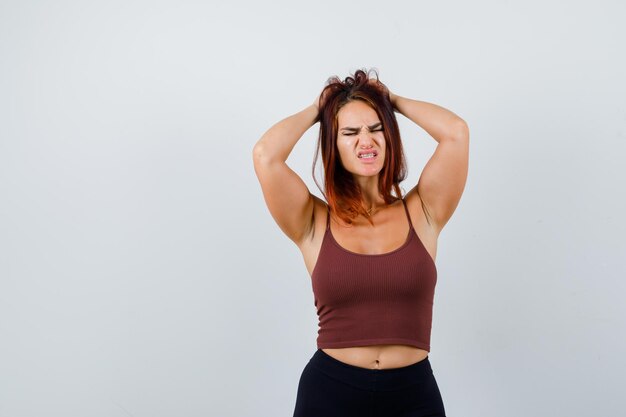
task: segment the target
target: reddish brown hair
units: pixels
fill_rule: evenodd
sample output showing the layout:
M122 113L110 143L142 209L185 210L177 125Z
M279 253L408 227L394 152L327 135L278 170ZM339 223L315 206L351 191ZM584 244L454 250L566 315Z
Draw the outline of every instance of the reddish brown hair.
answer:
M374 70L367 71L357 70L352 76L348 76L342 81L336 76L330 78L321 94L319 115L320 129L313 165L313 176L316 184L325 197L332 212L348 224L361 213L372 225L373 223L362 203L361 191L352 174L342 166L336 143L338 131L338 112L346 104L355 100L363 101L375 110L382 124L386 147L384 164L379 176L378 188L387 205L402 197L399 185L407 176L406 163L398 125L387 87L378 78L378 73ZM315 166L320 150L323 162L325 193L315 179ZM371 73L375 74L376 78L370 78ZM390 192L395 190L395 196Z

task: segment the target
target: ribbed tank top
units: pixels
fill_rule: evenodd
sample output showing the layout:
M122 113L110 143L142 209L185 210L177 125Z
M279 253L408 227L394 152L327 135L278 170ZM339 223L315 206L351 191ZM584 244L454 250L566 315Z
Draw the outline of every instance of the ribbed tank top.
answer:
M343 248L334 238L330 229L330 212L327 213L327 225L316 264L311 276L315 303L319 320L317 348L335 348L387 344L402 344L414 346L430 352L430 342L433 304L437 275L436 265L424 246L412 225L406 202L402 199L409 224L409 231L406 241L401 247L383 254L359 254Z

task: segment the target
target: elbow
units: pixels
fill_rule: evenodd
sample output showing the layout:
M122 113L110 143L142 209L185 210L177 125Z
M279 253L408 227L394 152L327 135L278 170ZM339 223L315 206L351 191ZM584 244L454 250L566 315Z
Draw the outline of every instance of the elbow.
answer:
M253 148L252 157L253 155L253 162L255 166L261 164L265 164L276 160L276 157L273 152L269 152L266 145L261 141L257 142Z
M252 152L253 161L255 165L259 164L260 163L265 159L266 155L263 149L263 144L259 140L254 146Z
M459 119L455 124L454 128L452 130L451 137L455 140L469 140L469 128L467 123L463 119L459 118Z

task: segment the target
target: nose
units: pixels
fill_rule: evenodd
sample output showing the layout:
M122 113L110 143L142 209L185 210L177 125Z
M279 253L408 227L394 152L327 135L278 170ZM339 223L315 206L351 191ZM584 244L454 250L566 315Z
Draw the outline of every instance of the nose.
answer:
M370 148L372 147L374 142L373 135L373 134L365 129L362 129L359 135L358 136L358 141L361 148Z
M367 149L372 148L374 143L373 139L370 134L366 133L359 135L358 139L359 145L360 148Z

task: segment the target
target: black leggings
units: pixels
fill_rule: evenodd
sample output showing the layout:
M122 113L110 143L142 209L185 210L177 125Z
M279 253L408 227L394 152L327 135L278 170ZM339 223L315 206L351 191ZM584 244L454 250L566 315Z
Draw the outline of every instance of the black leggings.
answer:
M299 382L294 413L295 417L445 417L444 404L428 358L404 367L388 369L371 369L354 366L337 360L319 348L313 355L303 370Z

